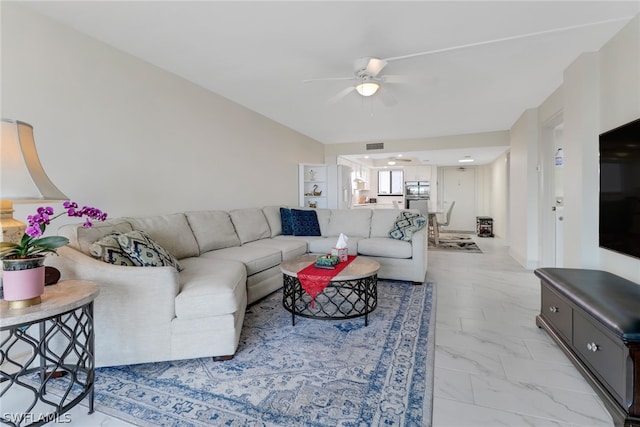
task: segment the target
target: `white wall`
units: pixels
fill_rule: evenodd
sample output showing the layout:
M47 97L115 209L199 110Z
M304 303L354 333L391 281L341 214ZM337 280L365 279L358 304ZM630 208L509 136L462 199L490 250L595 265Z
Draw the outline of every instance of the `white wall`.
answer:
M297 205L298 162L324 163L323 145L196 85L34 13L13 2L2 2L1 49L1 116L28 122L34 126L36 143L41 160L52 181L70 198L108 211L111 216L158 214L200 209L227 209L275 204ZM24 220L34 206L16 206L16 218Z
M597 268L612 272L640 283L640 260L598 248L598 198L599 186L598 163L598 138L599 134L640 117L640 16L637 16L597 52L583 54L566 69L562 87L548 98L540 108L526 112L511 129L511 168L510 235L511 253L524 265L530 268L537 266L538 258L533 245L539 235L539 223L530 220L540 207L532 204L537 194L536 170L540 162L537 150L541 126L560 110L564 123L563 138L565 159L563 168L565 213L564 232L564 267Z
M537 167L538 115L536 109L531 109L524 112L511 129L510 171L509 206L510 217L509 230L510 254L524 266L528 268L534 268L537 262L538 228L538 208Z

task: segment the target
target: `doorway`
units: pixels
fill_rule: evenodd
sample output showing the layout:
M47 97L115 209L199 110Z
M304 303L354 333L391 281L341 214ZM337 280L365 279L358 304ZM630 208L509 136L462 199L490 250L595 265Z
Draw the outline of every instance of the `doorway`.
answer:
M458 167L456 168L444 168L442 179L443 183L442 188L444 197L441 210L444 216L453 201L455 201L455 206L452 212L450 223L446 230L474 232L476 224L475 213L476 200L475 199L476 190L475 185L475 168L465 167Z

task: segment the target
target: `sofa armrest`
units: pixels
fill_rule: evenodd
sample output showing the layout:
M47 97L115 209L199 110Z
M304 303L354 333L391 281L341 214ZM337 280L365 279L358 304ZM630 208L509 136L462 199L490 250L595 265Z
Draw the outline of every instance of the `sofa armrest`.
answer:
M175 299L179 291L179 282L178 273L174 267L131 267L112 265L93 258L66 245L58 250L58 256L48 256L46 264L58 268L61 273L61 279L81 279L94 281L100 286L100 293L94 304L94 313L96 332L96 366L103 366L139 363L138 357L144 356L144 360L149 361L148 355L156 351L160 361L167 355L168 347L165 342L170 342L171 322L175 316Z
M65 245L57 250L58 255L48 256L46 264L57 268L61 273L61 280L74 279L79 279L95 281L102 287L108 286L121 290L126 287L135 286L135 293L151 293L159 299L170 298L171 302L179 292L178 272L172 267L133 267L113 265L93 258ZM106 291L101 289L101 294Z
M423 281L427 270L428 250L428 246L427 225L412 235L412 257L414 260L414 265L416 277L422 277Z
M427 249L428 245L427 234L427 228L426 226L416 232L412 236L412 256L415 258L426 259Z

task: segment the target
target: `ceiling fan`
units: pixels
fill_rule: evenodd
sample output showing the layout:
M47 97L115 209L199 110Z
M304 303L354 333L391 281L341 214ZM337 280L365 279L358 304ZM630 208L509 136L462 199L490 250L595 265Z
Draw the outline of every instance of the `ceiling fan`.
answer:
M354 75L349 77L318 78L304 80L304 83L320 81L338 81L336 80L354 81L355 83L347 87L326 101L330 104L337 102L351 93L355 91L364 97L369 97L377 93L379 94L381 99L386 106L391 106L396 104L397 102L393 96L382 88L383 83L405 83L406 79L402 76L380 75L381 72L388 63L388 61L383 59L372 57L365 57L357 59L354 63Z
M394 162L398 161L403 162L412 162L412 159L408 158L398 157L389 157L388 160L390 161L394 161Z
M391 157L386 158L386 164L390 166L394 166L395 165L399 162L403 162L412 163L414 159L410 158L406 158L399 156L395 156Z

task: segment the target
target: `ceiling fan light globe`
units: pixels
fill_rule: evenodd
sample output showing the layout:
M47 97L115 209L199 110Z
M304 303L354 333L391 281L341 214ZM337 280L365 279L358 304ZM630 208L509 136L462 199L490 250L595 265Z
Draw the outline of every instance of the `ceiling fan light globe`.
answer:
M375 94L379 88L379 84L374 82L363 82L365 83L358 84L356 87L356 91L362 96L367 97L371 96Z

